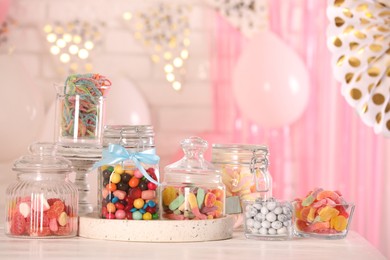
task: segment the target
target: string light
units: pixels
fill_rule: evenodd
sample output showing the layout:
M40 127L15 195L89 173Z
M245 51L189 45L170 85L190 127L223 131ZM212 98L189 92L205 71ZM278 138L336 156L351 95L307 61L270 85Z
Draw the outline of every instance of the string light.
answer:
M135 39L141 42L150 52L150 57L153 63L158 64L162 64L162 70L165 74L165 78L176 92L182 89L182 79L186 70L183 69L185 60L189 58L188 46L190 45L189 35L190 37L189 18L190 6L177 4L160 3L159 5L149 8L144 12L137 12L135 13L125 12L122 16L124 20L130 23Z
M65 24L58 22L51 24L46 24L43 28L43 30L46 34L46 39L50 46L50 53L54 56L58 56L59 61L64 65L67 64L69 70L75 72L76 70L83 69L88 72L92 71L93 67L89 60L91 53L101 41L101 34L99 30L100 27L104 26L104 23L96 24L91 24L88 22L81 22L76 20Z

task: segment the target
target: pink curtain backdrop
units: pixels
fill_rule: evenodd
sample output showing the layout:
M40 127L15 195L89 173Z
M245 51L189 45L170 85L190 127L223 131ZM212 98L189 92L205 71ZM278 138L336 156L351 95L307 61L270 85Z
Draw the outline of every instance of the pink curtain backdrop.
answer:
M326 12L327 1L309 0L293 0L289 1L271 0L269 4L270 30L277 35L302 58L310 74L310 98L308 106L301 118L292 124L279 128L269 129L246 120L235 103L232 88L232 76L236 62L249 40L230 25L226 20L216 13L216 24L212 39L213 49L211 60L211 71L214 106L214 132L203 136L210 142L265 144L270 148L270 172L273 178L274 196L283 199L291 199L304 196L310 190L316 187L341 191L346 199L356 204L355 212L351 229L357 231L375 246L381 248L381 237L387 237L389 230L382 230L385 203L384 198L385 191L384 180L384 138L375 135L372 128L365 126L341 95L340 86L334 79L330 63L331 55L326 46L326 30L328 23ZM271 113L268 111L259 111L259 113ZM284 57L275 57L276 60Z

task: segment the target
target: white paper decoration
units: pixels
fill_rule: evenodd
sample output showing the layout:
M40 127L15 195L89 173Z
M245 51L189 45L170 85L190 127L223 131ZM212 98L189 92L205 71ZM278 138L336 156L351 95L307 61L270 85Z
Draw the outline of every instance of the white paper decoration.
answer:
M375 133L390 137L390 17L390 0L331 0L326 11L330 22L328 29L328 46L332 53L332 63L334 74L337 80L342 83L342 94L350 105L355 108L364 123L374 128Z

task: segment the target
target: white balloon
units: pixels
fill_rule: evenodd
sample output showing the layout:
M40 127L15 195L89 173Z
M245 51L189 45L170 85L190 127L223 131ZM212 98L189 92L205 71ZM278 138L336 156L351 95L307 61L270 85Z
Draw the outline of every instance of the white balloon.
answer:
M144 98L133 83L129 79L121 77L116 80L111 77L112 85L110 91L107 96L106 100L106 104L105 125L146 125L151 124L149 107Z
M0 161L6 161L13 160L26 153L29 145L34 142L39 133L43 119L44 111L42 93L21 63L17 59L14 55L0 55L0 74L2 89L2 100L0 106L0 141L2 148L0 151Z

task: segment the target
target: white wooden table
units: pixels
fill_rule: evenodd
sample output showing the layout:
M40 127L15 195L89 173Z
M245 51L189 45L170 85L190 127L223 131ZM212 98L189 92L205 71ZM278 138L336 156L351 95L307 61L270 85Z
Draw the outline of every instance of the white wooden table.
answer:
M158 259L181 260L200 259L221 260L262 259L340 259L344 260L351 259L355 260L362 259L368 260L385 259L383 255L362 237L352 230L344 240L321 240L312 238L298 239L287 241L269 241L249 240L245 238L242 232L235 232L232 239L217 241L182 243L152 243L128 242L88 239L79 237L64 239L20 239L10 238L4 235L4 230L0 227L0 260L13 259L48 259L52 260L61 259L89 259L93 260L102 259L108 260L121 259L142 259L149 260Z

